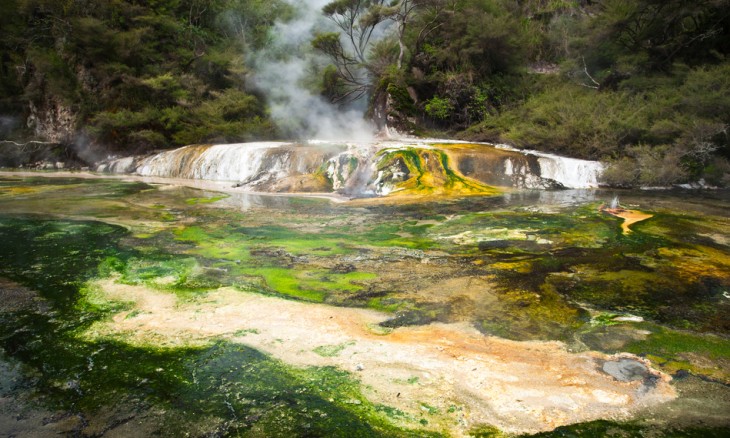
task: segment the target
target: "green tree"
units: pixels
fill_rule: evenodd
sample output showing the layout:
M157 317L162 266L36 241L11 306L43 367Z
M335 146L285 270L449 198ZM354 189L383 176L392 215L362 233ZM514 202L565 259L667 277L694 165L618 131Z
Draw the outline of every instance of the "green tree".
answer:
M413 15L420 10L441 11L449 1L443 0L334 0L323 7L323 14L339 27L339 32L322 33L316 36L312 43L314 47L329 56L337 72L336 87L329 87L335 101L349 101L356 100L370 92L378 77L386 71L388 62L382 63L383 57L371 57L376 42L373 38L377 30L389 22L395 25L395 39L398 45L398 55L393 61L399 71L402 67L407 50L406 35ZM329 71L329 83L333 82L332 71ZM378 54L383 55L388 51L378 50ZM342 90L338 93L332 93L332 90Z

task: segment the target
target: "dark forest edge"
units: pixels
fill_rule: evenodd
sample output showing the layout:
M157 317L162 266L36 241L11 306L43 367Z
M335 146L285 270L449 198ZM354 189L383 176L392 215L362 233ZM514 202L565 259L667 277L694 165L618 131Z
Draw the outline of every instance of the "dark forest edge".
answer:
M423 0L379 1L335 0L322 9L339 33L358 35L372 27L391 25L391 36L369 40L354 52L332 33L318 34L310 47L332 61L315 64L308 87L339 105L360 94L369 96L370 116L408 133L504 143L608 163L603 182L617 186L665 186L704 179L709 185L730 186L730 0ZM0 140L11 140L0 145L6 158L21 149L43 148L36 141L55 143L61 160L96 161L105 153L133 154L197 143L224 143L291 137L270 118L264 94L249 80L255 69L254 56L277 36L270 32L274 23L293 17L297 12L286 1L236 0L160 0L145 2L132 0L0 0Z

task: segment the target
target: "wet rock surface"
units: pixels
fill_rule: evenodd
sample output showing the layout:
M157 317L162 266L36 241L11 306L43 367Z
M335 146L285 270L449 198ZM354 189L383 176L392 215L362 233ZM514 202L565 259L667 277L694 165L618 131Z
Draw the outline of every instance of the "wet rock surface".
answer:
M624 358L614 361L606 361L602 367L603 371L618 380L623 382L644 381L650 377L651 375L645 364L633 359Z
M422 311L412 310L414 311L399 312L395 317L382 322L379 325L383 327L391 328L411 326L424 325L435 321L434 317Z

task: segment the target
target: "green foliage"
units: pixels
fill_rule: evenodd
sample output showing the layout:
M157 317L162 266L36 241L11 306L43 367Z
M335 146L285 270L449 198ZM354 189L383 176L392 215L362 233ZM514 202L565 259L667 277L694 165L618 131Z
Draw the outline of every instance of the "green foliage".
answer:
M417 16L407 38L414 49L411 58L413 76L406 79L419 96L420 110L423 118L440 126L464 129L511 100L521 85L521 72L525 63L523 46L528 42L519 15L513 12L511 2L462 0L454 3L454 13L445 2L434 2L437 5Z
M522 146L528 145L541 149L567 153L574 156L593 157L608 154L629 137L637 138L637 130L641 130L643 120L641 116L645 106L642 100L627 93L601 93L568 83L549 83L544 92L531 96L524 104L487 122L493 123L503 131L505 139Z
M637 75L620 83L615 90L596 90L557 76L546 76L535 84L529 97L522 103L508 108L497 114L488 114L480 125L471 129L472 136L496 135L496 140L583 158L608 160L609 166L603 178L607 184L627 186L644 185L652 186L682 183L704 177L711 178L714 184L724 184L727 179L725 172L730 142L727 132L730 125L730 107L730 62L693 69L685 66L676 66L674 75Z
M603 176L604 181L612 185L621 186L666 186L687 181L689 174L683 165L681 152L678 148L665 145L657 146L637 145L627 149L627 156L608 161L608 167Z
M336 0L329 3L323 7L323 13L328 16L339 15L346 14L347 10L356 6L361 2L350 0Z
M434 118L442 121L448 119L453 111L454 107L449 100L435 96L426 102L425 107L426 114Z
M395 83L389 83L387 86L387 91L394 102L394 109L403 114L408 115L412 115L416 110L414 103L408 92L404 87L396 85Z
M134 150L177 146L191 141L240 140L276 136L260 98L244 91L244 56L248 44L260 42L274 19L286 11L281 2L222 0L207 2L195 0L164 0L142 3L130 0L101 1L90 8L83 2L36 1L4 2L3 7L15 8L13 18L3 18L2 35L3 54L0 58L0 107L26 108L29 101L39 108L61 104L72 109L77 116L79 130L86 130L93 142L121 149ZM242 22L242 18L258 20L255 24ZM239 22L231 21L236 14Z
M336 100L338 96L344 95L346 92L345 85L337 69L334 65L329 65L322 71L322 87L321 94L323 95L332 101Z
M594 62L610 68L624 63L625 67L668 71L676 61L693 64L716 61L727 53L727 34L728 17L726 12L728 5L728 1L656 0L641 0L629 2L621 0L604 0L599 4L598 14L588 20L588 26L593 32L593 38L589 43L599 50L593 52Z
M179 120L180 128L172 137L177 144L188 144L210 142L227 142L250 141L262 138L273 138L278 130L268 118L259 99L242 91L230 89L221 93L217 93L199 107L191 111L186 119Z
M241 42L245 46L255 50L265 47L272 37L269 31L272 25L278 20L285 21L292 16L293 7L289 4L280 0L225 0L225 6L216 16L216 23L214 27L220 31L225 39Z
M521 34L517 17L509 12L505 1L461 1L459 13L451 15L444 15L443 25L433 32L427 41L431 46L431 57L425 67L436 68L440 71L469 71L476 76L477 81L495 73L507 72L520 68Z
M326 33L321 33L316 35L312 41L312 45L315 49L319 50L328 55L334 57L339 57L343 49L340 40L340 35L336 32L330 32Z
M25 91L31 99L41 94L42 92L51 93L61 100L65 103L72 102L77 97L78 85L71 69L57 53L51 49L39 48L33 48L26 53L35 70L35 74Z
M330 60L335 69L325 70L326 80L331 86L325 88L325 94L333 102L352 102L371 93L378 82L374 75L381 73L386 69L383 63L383 47L373 37L377 34L376 30L387 20L396 20L400 12L407 16L408 12L402 9L408 2L388 2L384 0L365 1L347 0L335 0L328 3L322 8L322 13L336 26L337 31L317 34L312 41L313 48L325 54ZM406 19L402 17L401 26L405 26ZM374 46L379 50L373 51Z

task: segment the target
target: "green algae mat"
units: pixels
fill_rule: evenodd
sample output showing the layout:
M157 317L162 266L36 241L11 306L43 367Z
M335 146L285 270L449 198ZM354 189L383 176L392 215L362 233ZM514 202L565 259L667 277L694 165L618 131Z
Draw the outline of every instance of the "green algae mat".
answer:
M542 431L540 436L640 436L726 436L730 431L730 198L727 193L621 193L622 202L653 217L631 226L632 233L622 233L621 219L601 212L598 208L615 194L601 191L513 192L502 195L403 204L335 204L326 200L214 192L120 180L5 176L0 181L0 433L7 435L158 436L447 436L462 432L481 437L523 434L490 424L470 424L461 404L414 398L415 412L377 396L378 386L361 380L358 367L325 366L358 347L347 340L319 344L310 352L323 362L295 364L267 353L267 343L246 343L265 334L265 329L233 324L230 335L213 334L188 337L134 332L143 322L166 317L151 313L153 308L196 309L201 327L221 305L219 290L299 303L317 303L331 309L370 311L387 315L369 328L374 335L443 324L460 324L489 337L518 342L559 341L568 352L631 353L672 380L679 397L613 421L599 418ZM428 377L414 373L394 378L399 400L417 393ZM148 292L149 305L105 293L99 284ZM272 335L268 343L285 342Z

